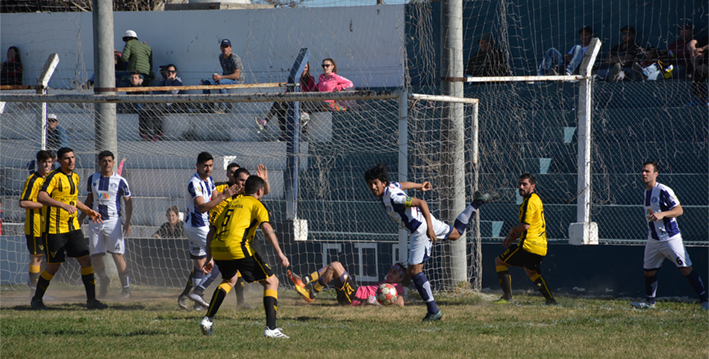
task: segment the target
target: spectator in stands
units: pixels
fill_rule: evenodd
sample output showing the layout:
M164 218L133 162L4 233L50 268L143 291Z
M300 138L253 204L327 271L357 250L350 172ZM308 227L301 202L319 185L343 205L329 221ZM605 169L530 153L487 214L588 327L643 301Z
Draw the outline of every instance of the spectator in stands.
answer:
M264 119L255 118L256 123L260 131L264 130L267 124L273 116L277 116L281 133L278 141L285 141L286 137L286 118L288 106L288 103L284 102L274 102L269 111ZM300 83L301 92L309 92L318 91L313 77L310 73L309 63L306 63L299 81ZM300 102L300 117L301 121L305 122L307 117L309 121L309 116L308 112L316 111L314 103L310 102Z
M503 76L507 75L508 71L502 51L496 47L491 33L484 33L478 41L479 46L479 50L468 60L466 68L466 75L478 77Z
M537 72L537 76L550 75L557 75L562 73L567 76L576 73L579 65L580 65L587 50L593 35L593 29L589 26L585 26L579 30L581 45L574 45L564 58L555 48L551 48L546 52Z
M223 39L220 44L221 53L218 58L222 69L222 74L220 75L215 72L210 79L200 81L202 85L225 85L242 83L244 81L243 66L240 57L232 52L232 45L229 39ZM225 112L227 108L227 104L222 102L221 108L213 109L207 109L216 112ZM220 89L219 91L222 95L227 93L227 89ZM203 90L203 94L210 94L211 90Z
M687 50L687 46L694 37L693 30L694 26L691 21L683 21L678 27L680 38L669 45L668 49L671 60L676 69L674 72L676 78L682 79L686 78L687 75L692 73L691 52Z
M58 148L69 147L67 133L63 127L58 124L58 118L56 114L52 113L47 115L47 150L57 154Z
M183 86L183 83L180 77L177 76L177 69L174 64L165 65L163 70L161 65L161 75L163 78L157 86ZM178 110L179 104L167 103L165 110L172 112L182 112ZM180 94L184 92L180 90L169 90L167 91L155 91L154 94Z
M126 69L127 72L119 72L116 74L118 87L123 87L128 86L126 79L131 71L138 71L141 75L143 79L143 86L148 86L150 82L154 79L153 66L153 56L151 47L144 42L140 42L135 31L131 30L127 30L123 38L125 45L122 53L121 60L127 64Z
M7 51L7 60L2 63L2 68L0 72L0 85L22 85L23 71L21 59L19 49L15 46L10 46Z
M334 92L345 91L354 87L353 82L337 74L337 66L333 58L327 58L322 61L323 74L319 75L319 80L317 86L318 91L323 92ZM328 109L332 111L342 111L347 109L345 107L338 104L332 100L326 100L325 103Z
M622 35L622 42L612 47L603 64L608 67L601 70L597 73L597 78L602 81L615 81L622 80L626 78L630 78L634 80L643 80L634 75L632 69L634 64L638 63L644 52L642 48L635 43L635 29L631 26L625 26L620 30Z
M161 225L161 227L153 234L153 238L175 238L173 239L181 238L185 238L184 232L183 221L180 220L179 215L179 211L177 206L172 206L166 211L167 222Z
M707 88L707 80L709 77L709 37L704 37L700 39L693 39L688 43L687 48L690 55L692 72L692 89L695 100L691 105L699 105L704 106L709 105L709 92Z
M166 112L177 112L181 104L163 103L144 103L141 108L139 118L139 129L141 139L145 141L161 141L164 135L163 128L163 114ZM181 79L177 75L176 65L170 64L166 66L161 66L160 72L163 78L158 86L183 86ZM177 94L181 92L180 90L170 90L166 91L154 91L153 94Z

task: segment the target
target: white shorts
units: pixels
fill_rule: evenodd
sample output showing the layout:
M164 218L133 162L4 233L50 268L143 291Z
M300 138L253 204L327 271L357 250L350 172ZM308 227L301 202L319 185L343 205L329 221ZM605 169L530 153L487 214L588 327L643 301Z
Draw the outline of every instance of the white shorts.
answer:
M118 218L115 219L110 219L97 224L95 223L90 223L88 228L89 242L89 247L90 255L104 254L107 252L115 254L125 254L125 244L122 221Z
M681 235L677 235L665 241L659 241L652 239L648 239L645 247L644 258L644 264L643 268L646 270L655 270L660 269L665 258L666 258L675 263L678 268L684 267L688 267L692 265L691 261L683 243Z
M207 235L209 231L209 226L197 227L193 227L188 225L184 225L184 232L187 237L190 241L190 253L193 258L202 258L206 257L206 241Z
M432 243L427 234L427 223L423 222L417 230L411 234L409 244L409 251L408 264L421 264L427 261L431 255ZM451 232L451 226L431 216L432 223L437 239L444 239Z

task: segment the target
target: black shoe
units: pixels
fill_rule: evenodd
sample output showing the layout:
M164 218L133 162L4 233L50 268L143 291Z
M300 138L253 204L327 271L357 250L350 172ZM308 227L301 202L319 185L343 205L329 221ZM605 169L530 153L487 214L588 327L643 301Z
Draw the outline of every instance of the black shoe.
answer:
M87 301L87 309L92 310L96 309L101 310L108 308L108 306L106 304L102 303L96 299L90 299L88 300Z
M42 299L37 299L33 298L32 300L31 298L31 305L32 309L37 310L44 310L48 309L43 303Z

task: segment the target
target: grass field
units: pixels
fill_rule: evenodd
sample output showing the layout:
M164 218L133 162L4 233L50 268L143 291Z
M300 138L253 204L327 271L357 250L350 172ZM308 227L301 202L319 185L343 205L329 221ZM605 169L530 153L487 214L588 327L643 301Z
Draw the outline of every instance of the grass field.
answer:
M709 358L709 314L695 303L661 302L656 310L639 310L631 308L626 300L557 297L560 306L546 307L541 296L517 295L515 305L495 306L490 302L496 297L471 292L439 293L437 299L445 318L438 323L421 323L426 307L420 302L411 302L405 307L339 307L330 292L322 294L318 301L307 305L293 291L283 290L279 293L278 324L291 339L270 339L262 336L265 320L258 289L250 290L248 300L256 309L237 311L233 295L229 294L215 320L214 336L206 337L201 334L198 324L205 312L178 310L175 300L179 291L175 289L160 290L137 288L131 301L105 300L111 307L103 311L86 311L83 290L50 288L48 294L55 296L55 300L46 302L50 310L39 312L30 310L28 289L17 287L3 287L0 293L1 358L49 357L54 358L309 358L521 358Z

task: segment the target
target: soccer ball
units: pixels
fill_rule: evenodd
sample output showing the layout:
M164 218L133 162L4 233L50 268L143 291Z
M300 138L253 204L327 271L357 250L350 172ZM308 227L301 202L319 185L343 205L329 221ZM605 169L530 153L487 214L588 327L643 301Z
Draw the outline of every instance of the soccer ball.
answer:
M396 288L392 284L386 283L382 283L377 289L376 294L376 298L378 302L382 305L386 306L394 303L398 299L398 294Z

